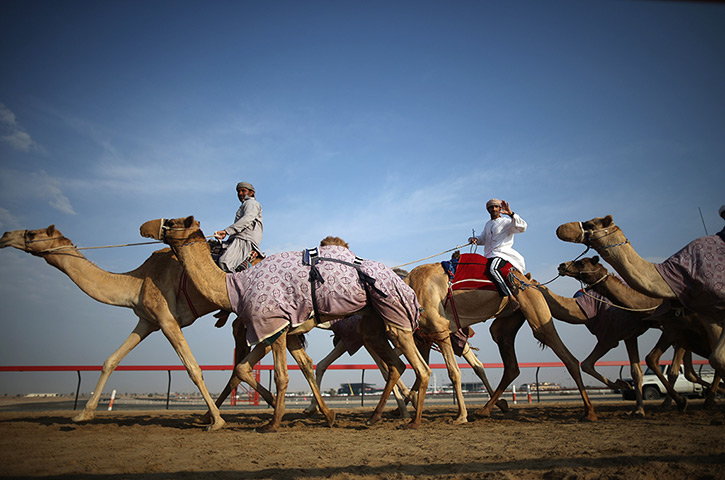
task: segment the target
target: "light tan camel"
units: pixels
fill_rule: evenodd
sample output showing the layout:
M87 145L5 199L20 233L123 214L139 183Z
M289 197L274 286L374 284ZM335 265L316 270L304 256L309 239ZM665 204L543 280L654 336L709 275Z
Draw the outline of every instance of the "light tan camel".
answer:
M127 339L103 363L101 374L93 393L82 412L73 417L74 422L88 421L94 418L99 399L108 378L124 357L151 333L160 329L169 341L185 366L190 377L199 389L210 410L211 424L208 428L215 431L225 424L203 381L202 373L180 329L191 324L199 317L214 311L216 307L199 294L193 281L186 282L187 299L180 289L180 281L183 270L182 266L168 248L154 252L139 268L126 273L111 273L101 269L85 258L70 241L52 225L45 229L33 230L18 230L5 233L0 241L0 248L13 247L40 257L67 275L78 287L92 298L106 304L131 308L138 317L138 323Z
M468 326L496 317L490 328L493 339L497 344L504 364L504 370L500 383L487 403L476 413L481 416L489 416L493 407L505 390L519 374L519 370L514 345L515 336L524 322L528 321L535 338L551 348L564 363L579 389L585 408L584 420L593 421L597 418L582 381L578 360L569 352L557 333L547 303L540 291L528 282L524 275L512 269L516 280L512 290L521 307L516 312L509 306L507 299L501 297L497 291L481 290L455 290L453 296L460 327ZM461 388L461 376L450 341L450 333L458 330L451 308L451 302L447 302L449 278L440 263L420 265L412 270L406 280L416 293L423 308L419 328L425 336L432 339L438 344L447 366L449 376L453 384L459 408L455 423L467 423L467 412Z
M145 222L140 228L141 236L159 239L170 245L189 275L195 282L203 296L219 309L233 310L227 291L226 274L216 266L206 251L204 236L193 216L171 220L159 219ZM430 370L415 347L412 333L386 321L371 307L367 306L361 312L347 312L339 317L360 313L366 317L361 323L360 331L367 347L375 351L386 364L389 374L380 401L367 423L372 424L382 419L383 409L393 387L406 367L387 342L388 338L401 350L415 371L416 379L414 386L421 391L417 398L416 415L406 427L415 428L420 425L424 397L430 375ZM263 343L256 345L251 352L234 370L234 381L237 385L242 380L253 386L252 367L272 349L275 367L275 381L277 393L273 417L270 422L257 431L274 431L279 427L284 410L284 396L288 383L285 345L288 337L298 333L304 333L314 327L315 321L313 316L302 324L289 330L288 335L281 335L268 346ZM332 320L322 315L322 321ZM313 391L318 387L312 382ZM322 404L320 396L318 403Z
M662 299L656 299L637 292L609 273L605 267L599 263L599 258L596 256L575 261L560 264L558 270L560 275L572 277L588 285L614 305L629 310L627 323L646 325L659 328L662 333L657 343L646 357L646 363L660 380L668 391L669 395L665 400L663 406L667 406L673 398L679 410L684 411L688 400L674 390L674 383L679 373L679 367L684 359L685 375L690 381L703 385L706 389L706 407L714 406L714 397L717 391L718 379L711 383L705 382L695 374L692 362L692 351L706 358L711 354L723 327L703 319L696 313L684 314L672 309L659 313L654 317L650 316L662 303ZM675 348L672 364L666 380L659 365L660 356L671 346ZM632 378L637 382L637 376Z
M662 276L654 264L645 260L639 256L621 230L614 222L611 215L582 222L572 222L560 225L555 233L559 239L573 243L582 243L596 250L602 258L614 268L633 289L651 297L675 301L681 299L670 285ZM721 323L724 319L722 313L717 313L718 318L713 317L713 311L721 312L725 306L721 304L717 292L708 290L702 292L711 303L702 307L697 305L690 307L697 313L701 314L703 318L715 323ZM725 331L724 329L708 358L710 363L721 377L725 379Z
M652 326L642 320L660 304L662 300L656 300L629 289L617 278L608 274L607 270L598 261L598 256L566 263L559 265L559 275L575 278L590 286L582 292L588 305L593 305L594 315L589 317L575 298L559 296L543 285L539 287L547 302L554 318L572 324L584 325L596 336L597 341L593 350L581 363L581 369L614 390L632 388L628 383L620 379L613 382L597 371L594 364L623 340L627 351L636 399L635 407L631 414L643 418L645 414L642 393L642 372L638 347L638 338ZM630 294L626 297L632 306L636 302L638 312L628 311L614 307L611 298L626 296L625 292ZM592 290L598 294L590 294Z

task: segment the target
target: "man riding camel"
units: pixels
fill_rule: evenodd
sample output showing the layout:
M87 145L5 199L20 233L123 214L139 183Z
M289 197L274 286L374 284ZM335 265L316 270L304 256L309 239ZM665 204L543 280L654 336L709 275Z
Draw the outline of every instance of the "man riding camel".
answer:
M491 218L485 225L482 233L478 237L469 237L469 242L484 245L484 256L489 259L487 266L487 271L502 296L507 296L514 309L518 309L519 305L501 272L501 268L508 262L521 273L525 273L525 262L522 255L513 249L514 234L523 233L527 227L527 223L518 215L513 212L507 202L493 198L486 203L486 208Z

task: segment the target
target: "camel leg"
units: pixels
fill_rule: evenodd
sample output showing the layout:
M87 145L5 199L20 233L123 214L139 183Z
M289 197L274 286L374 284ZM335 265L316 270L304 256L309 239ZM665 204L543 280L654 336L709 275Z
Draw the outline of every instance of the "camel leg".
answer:
M297 363L311 388L316 404L327 420L328 426L333 427L335 420L335 415L333 411L328 408L321 395L319 388L319 384L316 380L313 371L313 362L307 354L298 335L290 335L287 340L289 351Z
M207 427L207 431L213 431L221 429L226 424L220 414L219 409L213 400L204 382L202 372L189 347L184 337L178 324L171 315L170 318L159 322L161 326L162 331L174 348L185 367L189 376L200 391L209 409L212 419L212 423Z
M399 378L394 386L392 392L398 405L397 414L400 418L407 419L411 418L406 406L406 400L409 400L413 395L411 391L410 392ZM378 367L383 377L387 382L389 373L388 375L387 367L380 357L373 351L369 351L369 353ZM415 400L411 400L415 403Z
M431 373L430 367L424 360L415 344L412 332L398 328L394 326L388 326L387 331L388 337L396 348L400 350L415 372L416 376L416 380L411 390L418 391L415 407L415 414L413 418L404 428L413 429L420 426L422 419L422 414L424 401Z
M626 382L620 379L615 382L613 382L596 370L595 365L598 360L616 346L616 344L605 344L598 342L592 352L581 363L581 370L592 376L612 389L616 390L631 389L632 387ZM642 377L642 372L639 363L639 358L636 337L624 340L628 352L633 381L636 383L634 389L636 398L635 409L630 413L640 418L644 416L641 385Z
M630 368L632 379L634 384L635 398L636 401L635 408L631 413L635 417L643 418L645 415L642 392L642 385L643 375L641 366L637 341L637 337L631 337L624 340L627 351L630 364Z
M483 365L473 351L468 343L465 344L462 356L472 368L474 372L482 381L490 398L493 390L489 382ZM500 399L496 402L496 406L504 413L508 413L509 409L507 401L504 399Z
M517 295L523 313L533 331L535 337L550 348L565 365L569 373L576 383L585 406L585 415L581 421L595 421L597 418L583 383L578 360L574 357L561 340L556 330L549 310L545 300L541 293L535 289L530 289L523 291L519 291Z
M241 363L251 350L246 339L246 329L238 316L234 321L232 325L233 334L235 342L234 361L235 366ZM241 380L239 379L233 384L234 374L233 370L229 380L215 402L216 406L220 407L229 396L233 390L237 387ZM257 390L265 401L270 398L273 398L272 394L259 384L259 389ZM211 412L207 411L202 417L202 421L207 422L211 422ZM274 403L267 403L272 407Z
M461 374L450 340L450 336L447 332L439 333L437 342L445 361L449 377L453 386L458 407L458 414L452 423L459 424L467 423L467 410L462 391L461 378Z
M722 332L711 354L708 359L711 366L715 369L717 373L720 378L725 378L725 328L723 328Z
M659 360L666 349L673 344L664 332L658 341L650 352L645 358L647 366L652 370L668 391L669 397L665 399L660 408L664 408L668 407L671 401L674 400L679 410L684 411L687 405L687 400L676 392L668 379L663 374L659 366ZM673 362L684 353L683 349L677 348L673 358Z
M490 328L490 332L495 343L497 344L504 367L503 374L498 386L491 396L488 402L480 409L476 411L476 415L484 417L489 417L493 408L506 389L518 376L520 372L514 345L516 335L518 331L524 323L525 319L520 311L508 317L497 317L493 322Z
M382 414L386 401L392 391L393 387L400 377L405 369L405 365L393 351L388 342L385 335L385 327L383 319L378 314L372 314L364 317L360 322L358 326L358 331L363 339L363 343L369 352L375 352L381 360L387 367L388 377L380 399L370 418L365 422L369 425L373 425L382 419Z
M334 346L333 350L324 357L317 365L315 371L315 380L318 387L321 387L322 378L328 367L331 365L345 353L345 345L341 342ZM312 415L318 410L318 401L313 397L310 404L303 412L305 415Z
M705 409L712 409L716 406L715 397L717 394L720 381L720 376L716 371L712 383L707 382L697 375L694 369L692 361L692 351L687 351L684 357L685 376L687 380L691 381L691 382L700 384L703 388L703 395L705 399L704 406Z
M273 342L271 346L274 362L274 378L276 389L276 395L272 419L265 425L255 430L260 433L268 433L277 431L280 425L285 409L285 397L289 381L286 355L287 335L283 334Z
M127 339L123 342L121 346L108 357L103 364L101 374L91 397L86 404L84 410L71 419L75 422L80 422L89 421L94 418L100 397L108 379L124 357L129 353L142 341L151 333L159 328L140 318L136 326Z

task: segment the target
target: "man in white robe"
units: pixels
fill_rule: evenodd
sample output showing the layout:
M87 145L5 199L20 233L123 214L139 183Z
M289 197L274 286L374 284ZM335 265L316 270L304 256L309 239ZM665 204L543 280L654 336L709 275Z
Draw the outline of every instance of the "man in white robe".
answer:
M491 199L486 204L486 208L491 218L485 225L482 233L476 237L470 237L469 242L484 245L484 256L489 259L487 270L502 296L507 296L516 310L520 306L512 293L500 270L505 260L522 273L525 273L525 262L523 257L520 253L513 249L514 235L526 231L527 223L518 215L513 212L507 202L496 199Z

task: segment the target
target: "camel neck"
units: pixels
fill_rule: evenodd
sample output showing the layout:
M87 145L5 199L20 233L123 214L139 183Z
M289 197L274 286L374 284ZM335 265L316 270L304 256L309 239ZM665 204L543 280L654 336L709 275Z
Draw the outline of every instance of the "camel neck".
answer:
M131 307L142 282L140 279L128 274L119 274L106 271L98 267L87 259L74 247L69 247L42 255L46 262L64 273L85 293L95 300L111 305Z
M190 236L186 241L170 243L189 277L203 297L220 308L230 311L232 310L227 292L226 281L226 273L215 264L210 254L208 246L201 234L201 239L195 239Z
M553 317L561 321L572 324L580 324L584 323L588 320L575 298L563 297L544 287L539 289L546 300Z
M593 290L618 305L632 309L641 309L654 308L658 306L662 303L662 299L656 299L643 294L629 287L619 279L613 276L608 274L605 279L592 287Z
M652 263L645 260L639 256L619 228L615 227L611 233L591 239L591 245L605 261L610 264L632 289L652 297L676 299L675 295Z

